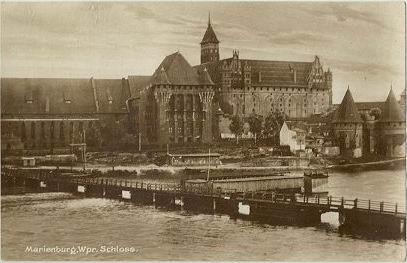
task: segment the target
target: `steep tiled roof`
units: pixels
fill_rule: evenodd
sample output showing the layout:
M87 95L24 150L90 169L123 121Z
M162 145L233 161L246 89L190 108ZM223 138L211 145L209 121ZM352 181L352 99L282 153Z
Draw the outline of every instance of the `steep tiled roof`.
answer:
M242 66L246 62L251 68L251 79L252 85L299 85L304 86L308 85L307 78L312 66L312 62L304 62L282 61L273 61L251 60L242 60ZM296 72L296 80L294 83L294 69Z
M206 83L201 83L201 80L207 81L206 77L200 77L198 73L187 61L179 51L166 57L159 66L154 73L151 79L151 84L161 84L184 85L193 85L208 84Z
M375 102L356 102L355 104L359 111L365 110L364 111L370 110L374 108L378 108L383 111L384 103L385 102L379 101Z
M209 74L207 69L205 67L203 70L199 70L197 71L199 76L199 80L201 84L210 85L214 85L214 83L211 78Z
M2 114L70 114L89 113L96 112L93 91L90 79L68 79L46 78L1 78L1 110Z
M253 60L239 59L242 67L246 65L251 67L251 80L252 86L275 86L279 87L283 86L294 87L299 86L304 87L308 87L308 77L312 69L315 62L281 61ZM229 66L232 62L234 58L229 58L218 61L206 63L194 66L194 68L202 69L206 67L212 79L216 83L221 83L221 67L225 64ZM294 70L296 77L294 81Z
M99 112L102 113L120 113L127 112L126 101L130 96L129 88L128 83L126 79L95 79L94 81L96 89L99 107Z
M96 113L97 109L93 91L92 80L94 82L100 113L122 113L127 111L125 101L130 95L127 80L123 79L69 79L47 78L1 78L1 99L2 105L1 110L2 114L73 114Z
M384 104L383 110L379 121L382 122L404 122L405 118L404 113L400 107L400 106L396 99L392 89L391 89L388 96L386 101Z
M219 43L219 42L215 33L210 22L209 21L207 29L201 42L201 44L212 43Z
M361 118L350 91L349 88L348 88L342 102L339 107L335 112L332 121L334 123L358 123L363 122Z
M130 91L131 97L136 98L140 96L140 94L150 83L151 76L139 76L129 75L128 78Z

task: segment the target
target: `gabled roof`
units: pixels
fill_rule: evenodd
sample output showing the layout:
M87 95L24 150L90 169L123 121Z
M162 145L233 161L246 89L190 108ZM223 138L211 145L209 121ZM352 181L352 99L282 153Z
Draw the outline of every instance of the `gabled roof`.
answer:
M247 61L247 65L251 67L251 79L252 85L290 85L307 86L308 82L307 78L312 68L312 62L283 61L275 61L253 60L242 60L242 66ZM296 73L296 81L294 81L294 69Z
M1 114L39 114L43 115L50 114L87 114L96 113L97 109L94 95L93 84L95 85L97 99L100 113L122 113L127 112L125 100L130 96L127 80L123 79L70 79L48 78L1 78Z
M126 100L130 97L129 87L128 83L126 79L94 79L94 80L99 107L99 113L120 113L127 112L126 104Z
M176 52L166 57L165 58L156 70L151 78L151 84L160 84L183 85L194 85L209 84L214 85L209 75L203 72L199 72L190 65L180 52ZM202 76L199 75L202 73Z
M404 122L405 120L404 112L402 110L399 104L396 99L392 89L391 89L388 96L386 101L384 104L382 113L379 121L382 122Z
M361 117L355 104L351 93L349 89L350 88L348 88L344 97L339 107L335 112L332 121L334 123L361 123L362 121Z
M209 20L207 29L201 42L201 44L211 43L215 43L218 44L219 42L215 33Z
M289 87L308 87L308 78L312 72L320 72L323 81L325 78L325 73L322 74L322 66L320 67L317 56L314 61L309 62L295 61L277 61L261 60L239 59L242 67L249 66L251 69L251 82L252 86ZM201 69L207 68L212 80L216 83L221 83L221 68L225 65L230 66L234 58L229 58L218 61L205 63L193 67ZM326 87L326 82L322 81L319 86L323 88ZM295 72L295 81L294 78L294 70Z
M207 69L205 67L203 70L199 70L197 71L199 76L200 83L202 84L209 85L214 85L214 83L211 78L209 74Z
M140 97L140 93L150 84L151 76L141 76L129 75L128 78L130 91L131 97L135 98Z
M69 79L47 78L1 78L1 114L70 114L91 113L96 112L93 91L90 79Z

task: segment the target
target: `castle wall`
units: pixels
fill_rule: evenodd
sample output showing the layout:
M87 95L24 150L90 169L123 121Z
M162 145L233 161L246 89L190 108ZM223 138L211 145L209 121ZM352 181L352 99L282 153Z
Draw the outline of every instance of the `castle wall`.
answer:
M341 155L347 155L355 157L361 157L363 146L363 125L360 123L337 123L333 125L333 133L336 141L340 149ZM355 151L358 154L355 156Z

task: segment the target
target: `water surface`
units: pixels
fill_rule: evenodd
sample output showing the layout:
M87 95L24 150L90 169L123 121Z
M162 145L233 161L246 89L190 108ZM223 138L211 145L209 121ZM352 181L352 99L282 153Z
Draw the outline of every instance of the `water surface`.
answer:
M56 260L198 260L288 260L292 261L333 260L338 261L351 260L376 261L405 259L405 240L370 239L362 236L342 234L338 231L337 215L333 212L323 215L321 225L314 227L276 226L241 220L233 220L225 215L213 215L195 214L184 211L170 211L113 200L94 198L85 199L62 193L44 193L16 196L2 196L2 259L35 260L41 259ZM398 202L404 205L404 171L371 171L356 173L332 173L329 182L328 189L332 195ZM68 248L82 246L99 249L99 252L72 254L67 252L55 253L37 253L26 251L28 247L45 247ZM101 245L110 248L134 248L134 252L100 252Z

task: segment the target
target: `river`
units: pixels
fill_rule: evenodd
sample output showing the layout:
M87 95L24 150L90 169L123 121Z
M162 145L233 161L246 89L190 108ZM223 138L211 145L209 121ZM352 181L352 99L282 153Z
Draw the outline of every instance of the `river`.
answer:
M185 211L168 211L161 209L113 200L93 198L84 198L62 193L43 193L15 196L2 196L2 259L15 260L178 260L263 260L286 261L352 261L399 261L405 258L405 241L371 238L339 232L337 215L333 213L324 214L320 225L313 227L277 226L230 218L225 215L214 215L196 214ZM396 202L405 206L405 170L397 171L373 171L353 173L330 173L328 188L331 195Z

